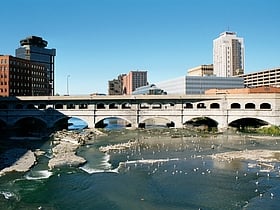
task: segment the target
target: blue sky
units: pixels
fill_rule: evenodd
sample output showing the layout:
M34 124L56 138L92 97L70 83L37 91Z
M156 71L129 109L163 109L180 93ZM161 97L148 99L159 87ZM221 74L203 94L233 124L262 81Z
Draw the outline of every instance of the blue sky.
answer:
M19 47L19 40L31 35L40 36L49 42L48 48L56 48L57 54L55 61L55 93L66 94L67 90L67 75L69 75L69 91L71 95L97 93L107 93L108 80L116 78L119 74L126 73L132 70L148 70L148 82L154 83L179 77L186 75L187 69L200 65L212 63L212 57L213 39L217 38L221 32L228 30L236 32L238 36L244 38L245 48L245 73L255 72L280 66L280 0L140 0L11 0L1 2L1 14L0 54L15 55L15 49Z

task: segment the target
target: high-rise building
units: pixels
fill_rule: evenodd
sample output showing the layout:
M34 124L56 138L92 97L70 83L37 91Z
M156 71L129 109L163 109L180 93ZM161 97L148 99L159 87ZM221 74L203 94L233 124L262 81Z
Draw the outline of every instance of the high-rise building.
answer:
M45 65L33 62L29 60L19 58L8 55L3 55L5 56L0 56L0 96L46 96L48 93L48 89L47 68Z
M56 53L56 49L46 49L48 42L44 40L40 37L35 36L31 36L21 40L20 41L21 48L16 49L16 57L29 60L46 66L47 75L48 83L48 88L49 90L47 95L54 95L54 60Z
M147 71L130 71L127 75L123 76L123 94L131 95L133 91L137 88L142 86L146 86L148 84L147 79Z
M227 31L222 33L221 33L219 37L213 41L213 59L214 75L218 76L219 77L229 77L242 74L244 73L244 43L243 38L237 37L236 33Z

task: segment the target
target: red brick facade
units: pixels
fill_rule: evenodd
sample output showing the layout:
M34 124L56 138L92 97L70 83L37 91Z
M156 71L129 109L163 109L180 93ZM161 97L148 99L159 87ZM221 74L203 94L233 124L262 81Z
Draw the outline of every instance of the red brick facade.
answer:
M35 63L28 60L23 59L15 57L9 55L0 56L0 96L41 96L48 95L48 91L49 87L48 88L47 70L44 65Z

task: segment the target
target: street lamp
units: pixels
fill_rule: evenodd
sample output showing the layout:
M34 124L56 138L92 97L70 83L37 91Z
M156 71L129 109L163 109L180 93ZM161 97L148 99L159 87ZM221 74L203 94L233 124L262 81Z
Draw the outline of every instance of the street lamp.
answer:
M70 75L67 75L67 94L69 97L69 79Z

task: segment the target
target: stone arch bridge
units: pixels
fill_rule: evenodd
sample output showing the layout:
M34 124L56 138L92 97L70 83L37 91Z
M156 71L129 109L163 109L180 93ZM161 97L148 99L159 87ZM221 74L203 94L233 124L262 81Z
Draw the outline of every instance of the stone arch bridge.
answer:
M267 124L276 125L280 125L280 114L279 110L280 104L280 94L272 93L266 94L232 94L210 95L146 95L112 96L56 96L2 97L0 99L0 128L15 126L20 121L27 118L38 120L35 122L40 122L48 128L53 128L60 120L64 120L70 117L76 117L85 121L89 127L95 127L101 121L107 118L115 117L123 119L134 128L144 124L147 120L158 119L164 119L170 122L170 126L178 128L183 127L185 123L193 119L207 117L215 122L219 130L225 129L233 123L241 119L247 118L259 120L263 121Z

